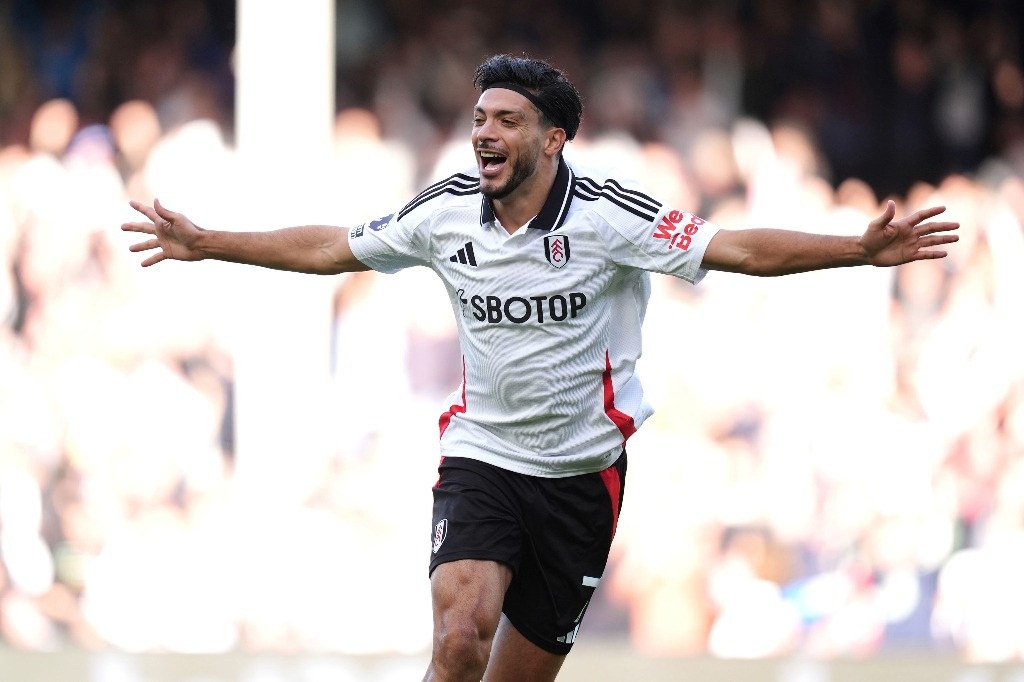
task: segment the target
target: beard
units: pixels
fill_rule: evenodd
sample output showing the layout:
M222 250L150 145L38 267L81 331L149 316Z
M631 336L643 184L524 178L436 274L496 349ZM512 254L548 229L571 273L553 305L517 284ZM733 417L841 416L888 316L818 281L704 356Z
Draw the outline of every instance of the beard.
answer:
M496 200L504 199L517 189L522 183L535 173L537 165L536 159L519 156L512 165L509 177L504 184L487 189L481 183L481 193L485 196L492 200Z

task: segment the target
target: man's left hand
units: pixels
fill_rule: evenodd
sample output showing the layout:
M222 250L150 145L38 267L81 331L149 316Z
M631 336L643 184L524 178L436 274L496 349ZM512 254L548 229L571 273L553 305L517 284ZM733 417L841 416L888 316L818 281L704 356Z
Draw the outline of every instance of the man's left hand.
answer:
M894 266L918 260L941 258L947 255L947 251L933 248L958 241L958 235L952 232L960 227L959 222L925 222L945 211L945 206L936 206L920 210L894 221L896 208L895 202L889 199L885 210L880 216L870 222L868 228L859 241L869 262L877 267Z

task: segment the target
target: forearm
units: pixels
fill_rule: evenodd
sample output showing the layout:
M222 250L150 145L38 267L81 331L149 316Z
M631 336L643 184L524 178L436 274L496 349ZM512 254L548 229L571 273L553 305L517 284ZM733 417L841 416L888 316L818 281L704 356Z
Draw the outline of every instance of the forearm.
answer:
M822 269L863 265L870 263L858 237L816 234L787 230L761 228L735 231L722 230L712 239L705 256L704 266L708 268L757 276L778 276Z
M347 231L341 228L318 225L308 225L263 232L234 232L203 230L199 234L195 248L206 258L283 270L314 274L336 274L342 272L364 269L352 256L347 246ZM339 240L344 241L344 248L340 248Z

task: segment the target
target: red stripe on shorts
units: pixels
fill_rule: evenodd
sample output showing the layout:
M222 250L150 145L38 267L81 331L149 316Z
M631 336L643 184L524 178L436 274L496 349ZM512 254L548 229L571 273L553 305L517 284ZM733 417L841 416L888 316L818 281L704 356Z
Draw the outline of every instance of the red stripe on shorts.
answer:
M438 488L440 484L440 471L438 477L433 487L434 488ZM442 466L445 459L445 457L441 456L438 466L438 470Z
M619 505L621 497L621 487L622 483L619 474L618 470L614 465L600 472L601 479L604 483L609 495L611 502L613 526L612 531L612 537L614 537L617 526L619 511Z

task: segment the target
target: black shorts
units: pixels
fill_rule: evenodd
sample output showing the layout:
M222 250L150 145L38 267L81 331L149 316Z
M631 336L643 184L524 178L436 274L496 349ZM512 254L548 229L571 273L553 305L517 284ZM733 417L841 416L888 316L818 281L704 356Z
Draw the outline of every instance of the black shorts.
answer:
M626 468L625 451L613 465L601 472L562 478L543 478L514 473L476 460L452 457L443 458L434 490L432 551L430 573L440 564L464 559L491 560L511 566L514 575L504 600L503 613L522 635L543 649L556 654L568 654L591 597L605 569L622 502Z

